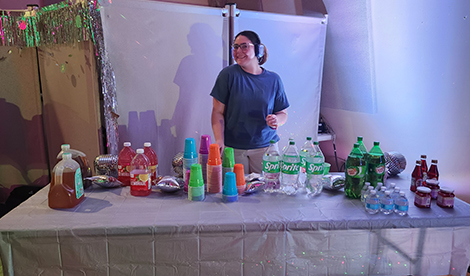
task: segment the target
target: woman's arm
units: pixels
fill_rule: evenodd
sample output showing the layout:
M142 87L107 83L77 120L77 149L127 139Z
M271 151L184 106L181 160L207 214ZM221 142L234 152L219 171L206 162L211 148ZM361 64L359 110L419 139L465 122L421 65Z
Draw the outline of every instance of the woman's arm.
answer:
M215 139L215 143L217 143L218 144L220 149L222 150L224 146L224 119L225 105L219 101L217 99L213 98L213 106L211 118L212 128L214 135Z
M287 120L288 115L287 114L287 109L285 109L280 111L275 113L276 114L271 114L266 117L266 121L268 125L269 126L274 129L277 129L278 126L282 126Z

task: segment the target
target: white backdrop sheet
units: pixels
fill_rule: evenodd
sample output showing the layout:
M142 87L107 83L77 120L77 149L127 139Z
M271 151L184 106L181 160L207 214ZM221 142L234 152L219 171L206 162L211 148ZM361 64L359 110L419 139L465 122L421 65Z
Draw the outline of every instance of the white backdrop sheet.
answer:
M144 142L150 141L159 158L159 173L165 175L172 174L171 161L176 154L183 151L185 138L195 138L198 149L201 135L209 134L214 140L210 121L212 106L212 99L209 95L219 71L228 64L228 19L222 16L222 9L161 2L120 0L113 0L112 3L104 2L101 10L106 50L115 73L119 120L119 150L124 141L131 141L134 148L142 147ZM258 32L263 43L267 46L270 56L264 68L279 73L284 83L290 104L288 122L279 131L281 138L280 146L287 144L288 138L293 137L299 145L309 136L316 138L319 113L321 81L326 30L326 18L318 18L240 11L240 16L236 20L236 32L247 29Z

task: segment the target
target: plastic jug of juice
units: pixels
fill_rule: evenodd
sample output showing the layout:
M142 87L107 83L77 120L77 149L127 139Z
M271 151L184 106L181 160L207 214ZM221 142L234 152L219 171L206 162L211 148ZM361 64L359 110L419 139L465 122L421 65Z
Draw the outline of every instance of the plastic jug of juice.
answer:
M84 188L86 189L91 186L92 183L91 180L88 180L85 178L92 177L92 171L85 153L82 152L78 150L72 149L70 148L70 144L62 144L61 147L61 151L57 156L57 160L58 162L63 159L62 155L67 152L72 154L72 159L76 161L80 166L82 175L82 179Z
M57 163L53 169L48 198L48 204L50 208L57 209L73 208L81 202L84 198L84 191L80 166L77 162L72 159L72 153L63 153L62 160Z
M152 183L155 184L157 184L153 182L157 179L158 175L158 158L156 153L151 146L153 145L149 142L145 142L144 145L144 154L146 155L150 162L151 178Z
M130 142L124 142L124 147L120 152L118 156L118 180L122 182L124 186L130 186L130 170L131 172L130 166L132 161L136 154L136 153L132 147Z

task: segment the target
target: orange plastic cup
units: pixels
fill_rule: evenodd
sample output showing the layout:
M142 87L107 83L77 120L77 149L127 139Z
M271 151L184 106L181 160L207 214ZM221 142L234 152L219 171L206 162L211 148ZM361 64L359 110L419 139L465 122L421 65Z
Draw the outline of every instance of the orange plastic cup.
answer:
M207 164L213 166L222 165L222 162L220 154L219 145L217 144L210 144L209 149L209 153L208 160Z
M237 163L238 164L234 164L234 172L236 176L236 182L238 194L241 195L246 189L246 184L245 180L244 169L243 164Z

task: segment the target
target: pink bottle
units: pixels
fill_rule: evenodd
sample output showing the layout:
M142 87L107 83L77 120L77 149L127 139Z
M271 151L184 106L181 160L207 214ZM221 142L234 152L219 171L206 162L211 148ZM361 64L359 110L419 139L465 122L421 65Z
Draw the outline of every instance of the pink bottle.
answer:
M158 175L158 158L156 153L151 146L151 144L150 142L146 142L145 144L144 142L144 154L146 155L150 162L151 178L152 184L156 184L155 181Z
M136 154L134 150L131 147L131 143L129 142L124 142L124 147L120 152L118 158L118 180L122 182L125 186L130 186L130 166L133 159Z
M137 153L133 159L130 166L131 171L130 172L130 191L131 195L136 196L147 196L151 193L151 189L152 185L151 182L151 178L150 161L144 153L144 149L137 149Z

